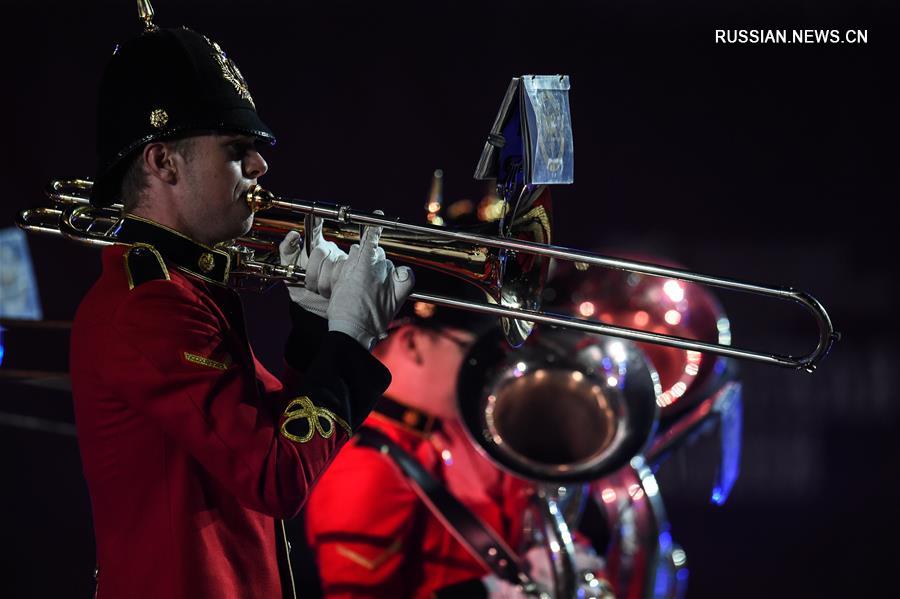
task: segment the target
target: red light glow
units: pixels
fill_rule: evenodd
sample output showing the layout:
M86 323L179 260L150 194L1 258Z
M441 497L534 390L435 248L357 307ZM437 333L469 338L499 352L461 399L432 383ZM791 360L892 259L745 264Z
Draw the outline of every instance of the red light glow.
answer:
M634 314L634 323L636 326L641 328L646 326L649 321L649 315L645 310L640 310Z

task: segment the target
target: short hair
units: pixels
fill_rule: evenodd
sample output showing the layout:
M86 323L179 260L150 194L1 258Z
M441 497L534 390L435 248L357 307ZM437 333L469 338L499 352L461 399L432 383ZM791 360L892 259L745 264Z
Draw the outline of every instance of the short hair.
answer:
M399 342L395 334L404 327L408 326L433 339L440 337L443 331L453 327L440 324L426 324L419 321L403 320L392 323L388 329L387 337L381 341L375 344L371 352L375 357L380 359L386 356L395 343Z
M148 186L147 174L143 167L143 146L130 160L126 160L126 166L121 178L120 191L120 197L125 213L133 212L139 205L144 191ZM173 150L178 153L188 162L193 159L194 141L193 135L169 140L160 140L172 145Z

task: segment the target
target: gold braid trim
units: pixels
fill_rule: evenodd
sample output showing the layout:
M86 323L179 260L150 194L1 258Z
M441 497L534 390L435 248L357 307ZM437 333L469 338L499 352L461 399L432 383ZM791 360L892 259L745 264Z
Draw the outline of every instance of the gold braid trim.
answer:
M322 438L328 439L335 433L335 422L350 435L352 435L351 429L347 422L329 410L315 406L307 396L301 396L292 400L286 408L284 414L285 418L280 427L281 434L293 442L306 443L312 439L314 432L318 432ZM291 422L300 419L306 419L308 426L308 432L301 437L290 433L287 429L287 425ZM327 427L323 427L322 420L326 423Z
M227 370L228 367L226 363L220 362L195 354L188 352L183 352L184 358L189 362L218 370Z
M368 559L359 553L343 545L337 545L335 549L338 554L371 571L375 570L385 563L390 557L399 552L402 546L401 540L397 539L381 553L372 559Z

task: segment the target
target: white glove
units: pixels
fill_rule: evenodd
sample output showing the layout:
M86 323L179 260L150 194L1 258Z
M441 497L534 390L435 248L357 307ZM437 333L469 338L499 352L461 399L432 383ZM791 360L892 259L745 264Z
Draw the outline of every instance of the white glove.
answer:
M537 582L545 586L552 586L553 572L546 547L542 546L535 546L528 550L525 557L530 567L530 574ZM597 572L605 568L605 562L591 548L578 543L574 543L574 553L573 566L576 573L589 571Z
M284 266L293 266L304 269L307 273L304 287L288 286L289 294L292 300L301 307L321 317L327 317L328 298L331 288L332 272L347 256L335 243L326 241L322 235L323 220L317 218L310 234L311 254L307 256L305 244L301 244L301 234L296 231L290 231L279 245L280 262ZM325 281L325 285L317 286L319 280ZM312 284L309 278L312 270Z
M340 270L348 255L333 242L325 240L322 233L323 227L323 220L316 217L311 234L311 251L306 263L302 265L306 272L305 283L305 288L326 298L331 297L332 286L339 276ZM305 247L301 256L305 257Z
M352 245L347 259L336 272L337 278L332 280L331 298L327 310L330 331L340 331L356 339L367 349L371 350L377 340L384 337L389 324L412 291L414 279L411 269L402 266L395 268L392 262L386 259L383 249L378 246L382 227L368 226L363 232L360 243Z
M541 545L532 546L526 553L525 560L529 567L529 575L538 587L536 594L527 594L521 586L512 584L491 574L481 579L487 590L489 599L530 599L534 597L550 596L550 590L554 588L553 572L546 547ZM591 548L575 542L573 565L577 579L581 581L585 573L590 572L595 574L605 568L605 561Z
M530 599L531 596L525 594L521 587L510 583L500 578L493 574L489 574L481 579L486 589L489 599Z
M546 547L538 544L527 551L525 558L530 567L529 572L533 580L543 589L553 589L553 570ZM605 569L605 561L590 547L577 542L574 545L573 568L578 581L584 581L584 574L589 572L595 575Z

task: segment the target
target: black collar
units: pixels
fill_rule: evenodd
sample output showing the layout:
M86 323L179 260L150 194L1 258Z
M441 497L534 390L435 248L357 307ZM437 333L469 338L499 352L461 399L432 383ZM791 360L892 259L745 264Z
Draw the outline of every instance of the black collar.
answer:
M225 251L201 244L174 230L149 220L128 214L119 224L114 236L119 240L127 244L141 243L153 246L164 259L184 271L203 280L223 285L227 284L230 267L230 255Z
M375 406L373 411L379 416L389 420L403 428L420 436L427 437L433 432L441 428L440 419L415 408L397 402L387 397L381 397Z

